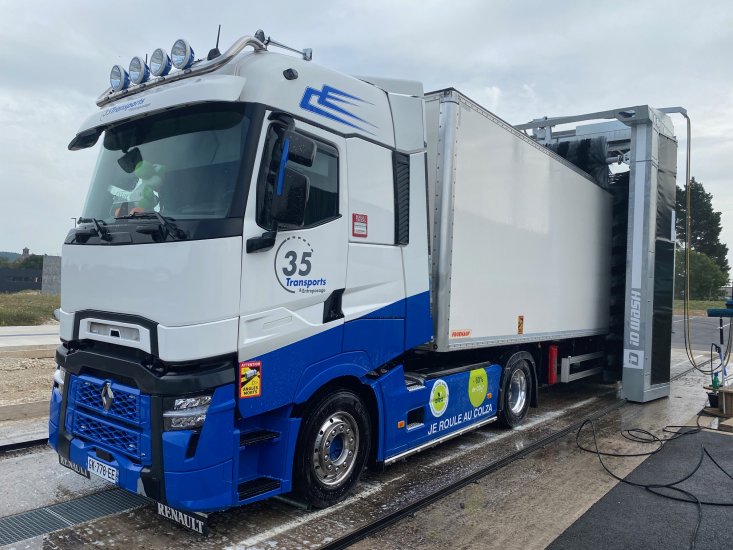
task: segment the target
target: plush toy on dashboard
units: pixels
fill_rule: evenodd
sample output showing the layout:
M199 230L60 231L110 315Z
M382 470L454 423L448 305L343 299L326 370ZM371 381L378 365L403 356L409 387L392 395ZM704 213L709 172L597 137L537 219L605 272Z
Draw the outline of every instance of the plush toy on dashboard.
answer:
M156 164L143 160L136 165L133 172L138 178L137 184L130 192L111 184L107 190L115 197L114 204L114 216L119 217L140 212L151 212L159 203L158 193L164 181L166 169L164 165Z

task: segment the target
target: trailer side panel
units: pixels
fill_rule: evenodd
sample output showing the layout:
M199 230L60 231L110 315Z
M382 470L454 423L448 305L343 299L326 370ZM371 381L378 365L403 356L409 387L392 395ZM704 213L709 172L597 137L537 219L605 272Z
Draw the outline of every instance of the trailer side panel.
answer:
M439 351L588 336L607 332L609 315L611 196L588 177L454 90L450 98L442 92L439 136L453 126L452 152L440 138L443 148L431 143L438 161L434 176L434 282L438 288L434 302L436 346ZM434 110L436 102L428 102Z

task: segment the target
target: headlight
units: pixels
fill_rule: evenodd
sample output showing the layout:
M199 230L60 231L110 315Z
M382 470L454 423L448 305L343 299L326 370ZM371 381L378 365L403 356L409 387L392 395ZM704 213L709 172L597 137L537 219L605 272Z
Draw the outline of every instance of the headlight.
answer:
M61 366L57 364L57 368L54 374L53 380L55 385L58 386L61 391L64 385L65 377L66 373L65 369Z
M178 411L183 410L187 410L197 408L205 407L207 408L211 401L211 395L204 395L202 396L186 398L176 399L174 403L174 410Z
M180 398L175 399L172 409L168 409L163 413L164 427L164 431L183 430L188 430L200 428L205 421L207 411L211 401L211 395L200 395L200 396Z

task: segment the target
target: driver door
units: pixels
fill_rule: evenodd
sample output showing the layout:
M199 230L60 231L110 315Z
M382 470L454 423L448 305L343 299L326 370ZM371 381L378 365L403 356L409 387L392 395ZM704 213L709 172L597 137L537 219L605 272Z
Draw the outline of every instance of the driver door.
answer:
M345 285L348 247L345 139L298 121L294 130L316 142L317 150L311 167L279 159L277 121L263 127L260 153L250 189L244 225L239 341L239 360L250 376L260 377L261 388L245 391L240 380L240 411L289 403L301 374L306 366L341 352L343 328L341 298ZM270 217L273 189L279 171L286 167L296 170L309 178L310 188L302 227L275 226ZM247 253L247 240L276 230L273 247Z

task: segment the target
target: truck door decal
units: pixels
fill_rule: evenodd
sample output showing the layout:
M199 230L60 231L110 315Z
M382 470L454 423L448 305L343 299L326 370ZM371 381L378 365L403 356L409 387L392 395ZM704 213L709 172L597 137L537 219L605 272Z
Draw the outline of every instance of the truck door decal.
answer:
M339 105L343 104L358 108L360 104L372 104L362 99L332 87L324 84L322 90L317 90L311 87L307 87L300 103L300 107L305 110L341 123L369 134L374 135L370 130L352 121L358 121L367 126L377 129L378 127L371 123L356 115ZM311 101L316 98L316 105Z
M322 277L309 277L313 268L313 259L315 252L310 243L298 235L288 237L281 243L276 252L274 260L274 268L277 279L281 287L288 292L292 293L321 294L326 292L327 280Z

